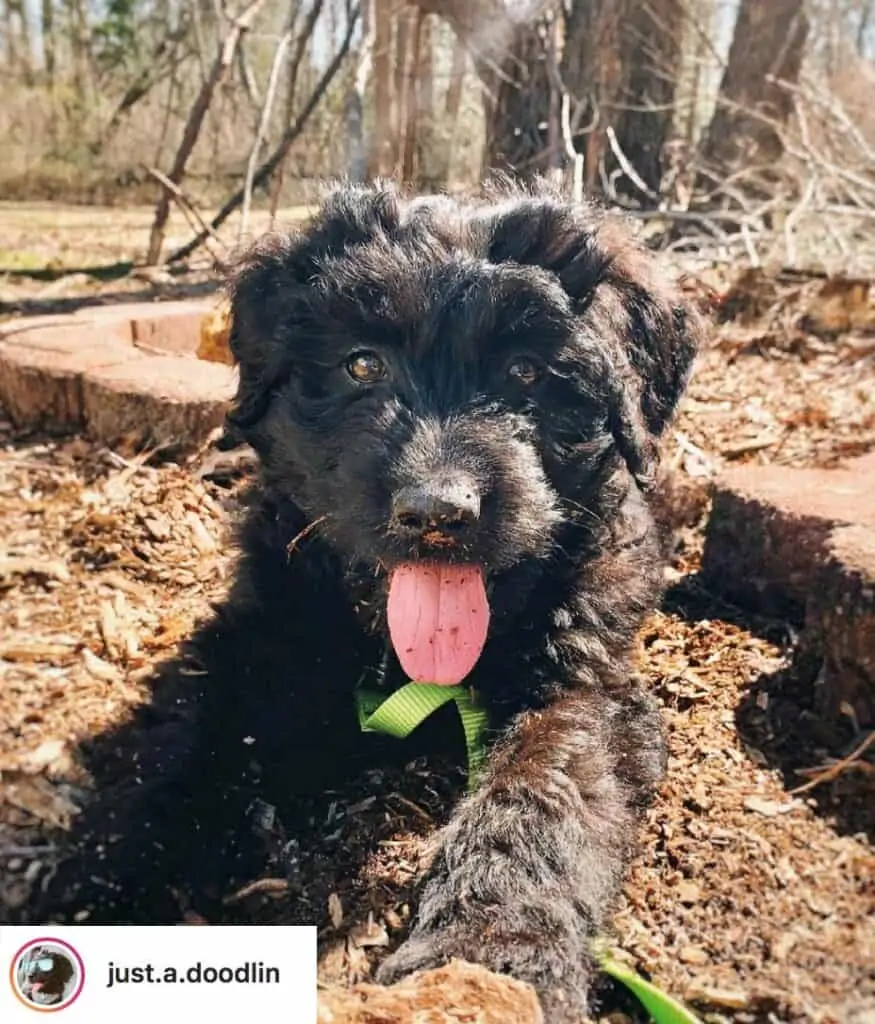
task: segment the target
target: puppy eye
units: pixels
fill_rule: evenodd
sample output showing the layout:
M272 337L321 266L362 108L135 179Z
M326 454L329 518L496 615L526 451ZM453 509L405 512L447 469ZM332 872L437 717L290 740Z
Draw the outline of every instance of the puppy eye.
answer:
M354 354L346 361L346 369L349 375L356 381L360 383L375 383L385 378L388 373L386 365L380 357L371 351L362 351Z
M527 357L517 357L508 365L507 372L508 377L515 382L525 386L530 386L536 383L540 378L542 374L542 367L532 359Z

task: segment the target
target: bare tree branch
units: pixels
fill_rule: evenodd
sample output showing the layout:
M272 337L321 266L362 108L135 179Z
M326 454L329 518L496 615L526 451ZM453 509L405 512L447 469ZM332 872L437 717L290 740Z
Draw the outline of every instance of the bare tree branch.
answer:
M304 130L311 116L319 104L349 51L360 9L357 3L349 9L344 37L338 50L322 74L307 102L293 124L287 129L274 152L258 169L253 177L253 188L268 180L285 158L292 146ZM221 226L242 203L244 195L242 187L226 201L210 223L210 227L214 230ZM190 241L170 255L167 262L173 263L184 260L200 247L208 236L208 232L201 231Z
M241 220L238 236L238 243L243 239L248 230L249 216L254 179L257 163L266 135L283 61L292 37L290 29L281 38L273 57L267 86L258 126L248 160L244 184Z
M167 190L176 202L193 231L201 229L207 232L208 236L218 243L222 249L227 249L226 245L219 235L207 224L195 205L177 184L173 182L157 168L144 166L146 173L157 181L163 188Z
M289 63L285 104L285 122L287 126L293 124L294 108L300 67L308 44L312 36L324 5L324 0L313 0L301 30L295 38L295 45ZM270 224L274 224L282 190L285 173L285 159L276 170L270 203ZM298 9L296 6L289 28L293 31L297 22Z
M249 0L248 4L238 16L234 18L226 35L222 42L210 72L192 106L172 168L167 176L170 181L178 185L184 177L187 164L196 143L215 91L227 74L233 60L242 35L248 30L265 0ZM165 188L158 202L151 230L146 262L150 265L157 265L160 259L166 225L169 214L171 193Z

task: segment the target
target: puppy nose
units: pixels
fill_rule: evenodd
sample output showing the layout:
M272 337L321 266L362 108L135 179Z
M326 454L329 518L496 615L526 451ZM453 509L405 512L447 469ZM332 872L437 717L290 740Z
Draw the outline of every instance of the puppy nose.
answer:
M393 500L392 518L394 528L411 535L424 534L434 531L447 535L456 535L466 531L480 516L480 498L473 482L457 480L453 481L436 481L425 484L405 487L398 491Z

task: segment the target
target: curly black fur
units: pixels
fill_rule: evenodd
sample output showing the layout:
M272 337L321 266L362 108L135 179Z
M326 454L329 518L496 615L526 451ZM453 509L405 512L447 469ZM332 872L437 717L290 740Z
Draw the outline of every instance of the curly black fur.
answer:
M280 807L292 796L325 788L349 748L368 756L384 746L358 731L352 693L361 674L384 664L387 691L403 682L399 665L386 655L385 600L387 566L423 556L479 562L485 570L492 616L488 643L469 681L489 708L494 735L490 761L476 792L457 806L424 881L410 937L381 967L383 981L460 956L535 983L554 1024L575 1021L585 1008L592 971L590 940L604 925L623 880L640 812L664 771L665 750L657 707L629 675L633 637L661 593L662 553L648 498L660 436L681 395L697 343L698 319L617 219L588 205L574 206L543 190L499 189L480 201L404 197L388 186L338 187L303 233L264 236L238 261L230 280L233 349L241 379L230 421L257 451L263 471L240 535L242 554L232 595L195 639L201 674L159 679L149 742L137 756L138 783L102 800L83 819L91 853L76 868L94 906L92 920L173 920L168 884L203 888L244 851L241 821L254 792ZM401 489L460 480L478 496L478 516L464 535L434 551L391 519L393 499ZM389 368L386 378L362 385L344 369L352 352L375 351ZM541 374L530 384L508 376L508 365L523 355Z

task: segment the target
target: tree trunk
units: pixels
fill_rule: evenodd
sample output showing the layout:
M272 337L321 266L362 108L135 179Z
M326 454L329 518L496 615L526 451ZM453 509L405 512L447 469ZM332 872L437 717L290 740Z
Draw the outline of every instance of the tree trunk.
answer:
M684 9L676 0L648 0L645 4L635 2L628 5L623 22L623 37L621 41L621 57L626 80L615 125L617 141L622 152L650 192L649 196L627 179L621 179L620 191L630 194L642 205L652 205L660 189L663 176L665 149L673 130L675 96L680 70Z
M90 102L91 97L90 80L90 63L88 18L83 0L66 0L68 19L69 38L73 71L73 87L82 112Z
M486 125L486 141L484 151L484 172L507 171L520 178L529 177L549 167L550 157L547 135L550 107L550 76L548 64L548 34L550 27L547 12L561 8L557 0L541 0L534 4L527 21L514 20L507 0L411 0L423 13L439 14L449 22L460 39L470 46L478 75L482 83Z
M792 83L797 83L804 55L809 26L804 0L742 0L727 63L719 91L717 106L700 151L701 161L706 167L721 175L744 166L773 164L783 155L783 146L776 126L785 124L792 111L792 96L777 82L769 81L770 76Z
M433 138L428 147L428 160L423 159L421 165L430 167L427 183L434 189L445 188L450 184L454 158L457 149L460 129L460 116L465 79L468 67L468 51L462 39L456 35L452 42L452 58L449 81L444 99L442 115L440 119L446 127L446 134L435 129L439 117L433 103L429 107L433 112L430 124L433 130Z
M869 35L871 23L875 20L875 0L867 0L863 4L860 12L855 41L856 49L860 57L867 58L869 55L869 49L867 46L867 40Z
M54 90L56 64L54 6L54 0L41 0L41 28L44 70L50 90Z
M18 59L18 41L14 23L14 4L9 0L5 0L3 7L3 35L5 42L4 62L8 73L13 76L17 71Z
M368 158L364 122L367 88L372 73L374 40L374 0L363 0L361 11L361 34L356 61L356 74L345 96L344 114L347 136L347 174L351 181L362 182L366 179L368 170Z
M416 148L419 117L422 100L420 75L424 16L420 10L412 10L407 17L412 18L413 26L409 25L404 53L399 53L399 64L402 58L405 71L405 78L403 90L399 96L399 117L403 117L400 123L400 132L401 150L400 157L402 181L410 183L414 180L417 153Z
M484 104L486 116L486 140L484 154L484 173L506 170L522 180L546 171L551 163L548 141L551 85L547 60L549 25L540 18L534 24L513 24L505 54L488 63L482 60L474 61L484 86Z
M392 125L393 73L392 7L393 0L375 0L374 11L374 39L372 88L374 120L369 149L368 175L372 178L391 174L394 168L395 154Z
M576 151L584 155L584 187L587 192L598 192L606 160L606 130L615 120L624 79L620 45L622 21L627 0L572 0L566 14L564 47L560 69L563 86L569 95L572 111L572 140Z
M15 72L20 75L26 85L33 85L33 72L30 30L27 11L23 0L7 0L6 4L7 16L6 20L8 33L15 33L12 23L12 14L16 15L18 23L17 37L20 42L16 63ZM12 46L12 38L10 34L9 41Z
M432 176L434 160L434 153L438 145L435 128L436 116L436 107L434 69L434 58L436 27L435 19L422 14L420 42L417 54L416 75L417 103L417 119L414 143L415 155L415 179L418 186L432 190L441 186L442 182L436 182Z

